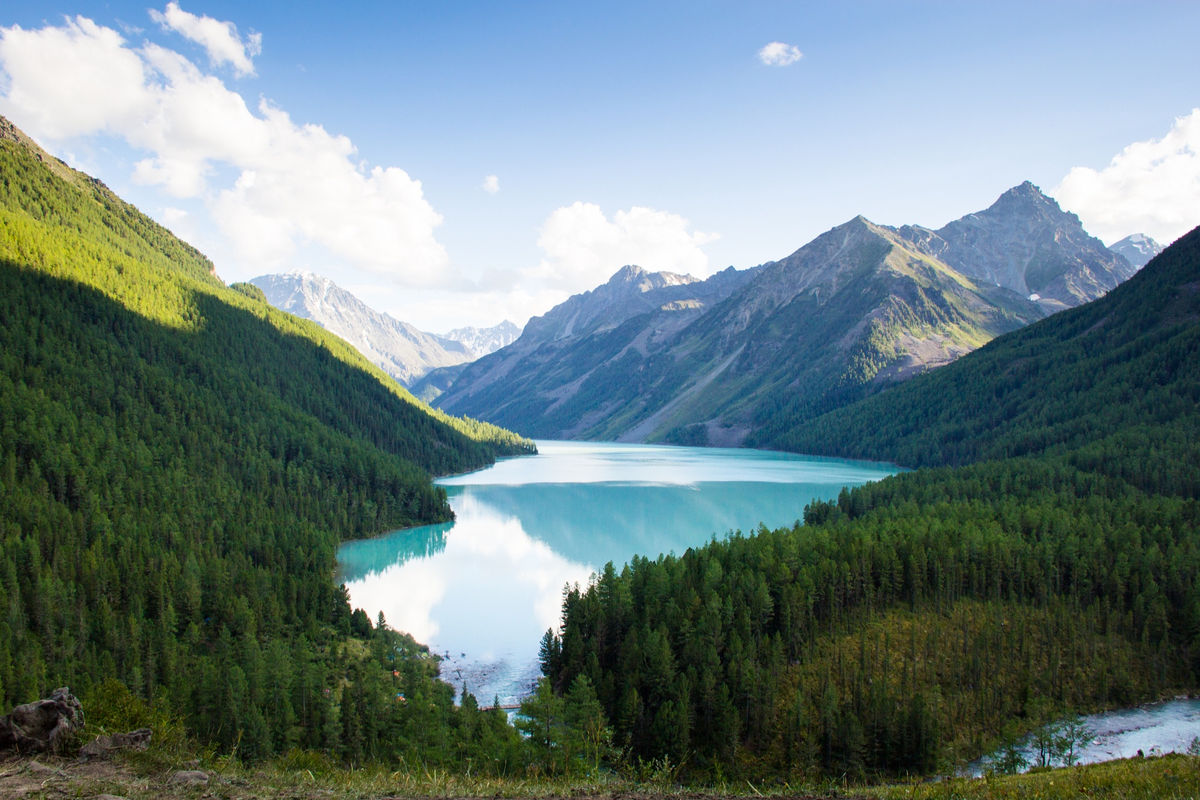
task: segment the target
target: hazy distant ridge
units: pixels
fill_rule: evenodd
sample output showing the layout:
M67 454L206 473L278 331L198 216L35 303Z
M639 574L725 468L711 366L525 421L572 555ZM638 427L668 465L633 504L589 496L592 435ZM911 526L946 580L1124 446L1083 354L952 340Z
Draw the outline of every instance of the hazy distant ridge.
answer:
M1145 234L1141 233L1134 233L1111 245L1109 249L1123 256L1133 266L1139 269L1164 250L1164 246Z
M371 308L358 298L326 278L308 271L258 276L250 281L263 290L269 302L277 308L314 321L349 342L365 356L402 384L408 387L432 369L465 363L491 352L516 338L520 331L513 323L506 321L492 328L461 328L442 336L424 332L411 325Z

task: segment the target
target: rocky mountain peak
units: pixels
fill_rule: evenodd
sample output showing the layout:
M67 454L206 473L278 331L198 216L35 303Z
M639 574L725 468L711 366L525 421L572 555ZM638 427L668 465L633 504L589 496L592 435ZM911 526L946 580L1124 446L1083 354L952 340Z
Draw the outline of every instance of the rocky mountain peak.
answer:
M486 328L479 328L472 326L453 329L442 337L462 344L467 350L471 356L472 360L491 353L515 341L520 335L522 329L509 320L505 320L498 325Z
M896 233L972 278L1020 293L1042 304L1050 312L1097 298L1134 273L1130 264L1087 233L1076 215L1066 211L1031 182L1027 181L1004 192L987 210L967 215L935 231L915 226L902 227Z
M690 275L663 271L655 272L650 272L637 265L626 265L616 272L609 280L606 285L615 289L631 289L641 293L668 286L685 285L697 282L698 279Z
M1011 188L1003 193L1000 197L997 202L1017 200L1022 199L1027 201L1044 202L1053 202L1050 198L1041 191L1039 187L1034 184L1029 180L1025 180L1020 184Z
M1056 201L1042 192L1039 187L1027 180L1001 194L997 200L984 211L969 215L965 219L1008 219L1019 218L1026 221L1046 221L1078 228L1082 230L1082 224L1075 214L1063 211Z
M825 279L848 268L856 268L861 265L861 248L865 246L883 246L892 241L892 232L872 222L863 216L859 215L820 235L784 259L767 266L769 271L792 273L801 283L797 289Z

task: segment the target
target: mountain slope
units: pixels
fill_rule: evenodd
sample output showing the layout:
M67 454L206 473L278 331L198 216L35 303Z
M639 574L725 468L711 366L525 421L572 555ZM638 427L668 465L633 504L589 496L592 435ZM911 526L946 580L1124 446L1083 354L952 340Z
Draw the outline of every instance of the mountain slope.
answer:
M930 253L939 239L876 225L860 217L830 231L784 259L741 272L728 270L703 282L662 274L620 272L604 287L575 297L530 324L514 345L465 369L436 402L446 410L490 420L538 436L733 445L751 442L769 444L772 433L799 416L806 418L953 359L996 336L1042 317L1045 308L1017 291L966 275ZM997 204L1018 217L1005 222L1008 229L1029 228L1039 221L1020 218L1045 203ZM1119 258L1103 250L1104 263ZM621 295L619 287L638 287Z
M467 366L446 392L436 399L438 406L458 413L516 422L531 436L593 438L611 415L622 413L623 404L637 398L639 387L629 372L644 362L652 362L670 346L675 335L750 278L750 271L726 270L703 281L669 272L652 273L635 266L626 266L598 289L572 297L543 316L531 319L516 342Z
M332 583L337 540L405 525L448 519L450 508L429 475L475 468L529 445L506 431L451 418L422 406L337 337L255 299L258 289L223 287L207 259L88 177L51 158L5 121L0 126L0 443L0 592L7 606L0 628L0 697L7 706L41 696L48 685L69 685L84 694L112 678L146 699L160 695L203 739L253 758L301 745L361 757L354 707L340 687L363 647L341 648L352 630L384 639ZM413 691L434 692L427 662L413 663Z
M370 308L363 302L328 279L311 273L267 274L251 279L251 283L262 289L268 301L277 308L314 321L347 341L368 359L405 386L409 386L431 369L473 360L472 352L460 342L422 332L413 326Z
M924 254L893 231L859 217L822 235L787 258L764 267L753 282L689 331L696 353L738 353L730 367L728 384L708 393L708 404L695 411L722 424L741 424L756 439L767 435L776 419L810 415L950 361L996 336L1040 317L1041 309L1013 292L967 278L943 262ZM703 425L709 433L715 425L710 420Z
M995 342L963 360L886 393L798 426L776 439L782 447L808 452L884 457L907 465L964 464L981 460L1081 448L1111 439L1113 431L1166 421L1196 420L1200 393L1200 229L1181 238L1128 281L1098 301L1059 314ZM1168 467L1145 453L1144 469L1167 469L1187 486L1200 486L1195 466L1200 460ZM1120 455L1122 464L1144 449Z
M1028 181L1004 193L990 208L952 222L935 232L918 226L904 226L898 232L967 276L1029 296L1044 306L1049 313L1095 299L1132 275L1136 268L1086 232L1076 215L1062 211L1054 201Z

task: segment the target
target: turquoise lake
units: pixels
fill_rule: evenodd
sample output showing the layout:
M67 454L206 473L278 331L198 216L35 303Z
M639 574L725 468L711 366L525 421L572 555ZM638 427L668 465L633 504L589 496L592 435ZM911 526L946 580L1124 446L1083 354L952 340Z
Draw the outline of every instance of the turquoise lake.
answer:
M502 704L513 704L528 693L538 677L537 650L545 630L558 627L564 585L586 583L609 560L619 567L635 555L678 554L732 531L792 525L812 499L833 499L842 488L880 479L898 471L893 465L751 450L576 442L538 441L539 455L504 460L487 469L436 481L446 488L456 519L453 523L401 530L375 538L345 543L339 550L340 580L346 584L353 604L375 618L381 610L391 628L406 631L444 657L441 676L459 688L465 686L486 706L497 696Z

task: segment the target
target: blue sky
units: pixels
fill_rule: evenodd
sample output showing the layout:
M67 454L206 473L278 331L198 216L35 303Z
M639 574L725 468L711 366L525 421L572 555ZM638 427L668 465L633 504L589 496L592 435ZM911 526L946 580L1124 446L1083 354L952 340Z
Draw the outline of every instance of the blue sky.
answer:
M431 331L526 318L602 282L626 262L703 276L729 265L745 267L785 256L822 232L860 213L879 223L933 226L987 206L1006 189L1028 178L1053 195L1107 243L1138 230L1167 242L1200 222L1200 2L865 2L349 3L109 3L10 2L0 9L0 111L52 152L97 177L210 255L227 281L300 268L326 274L379 309Z

